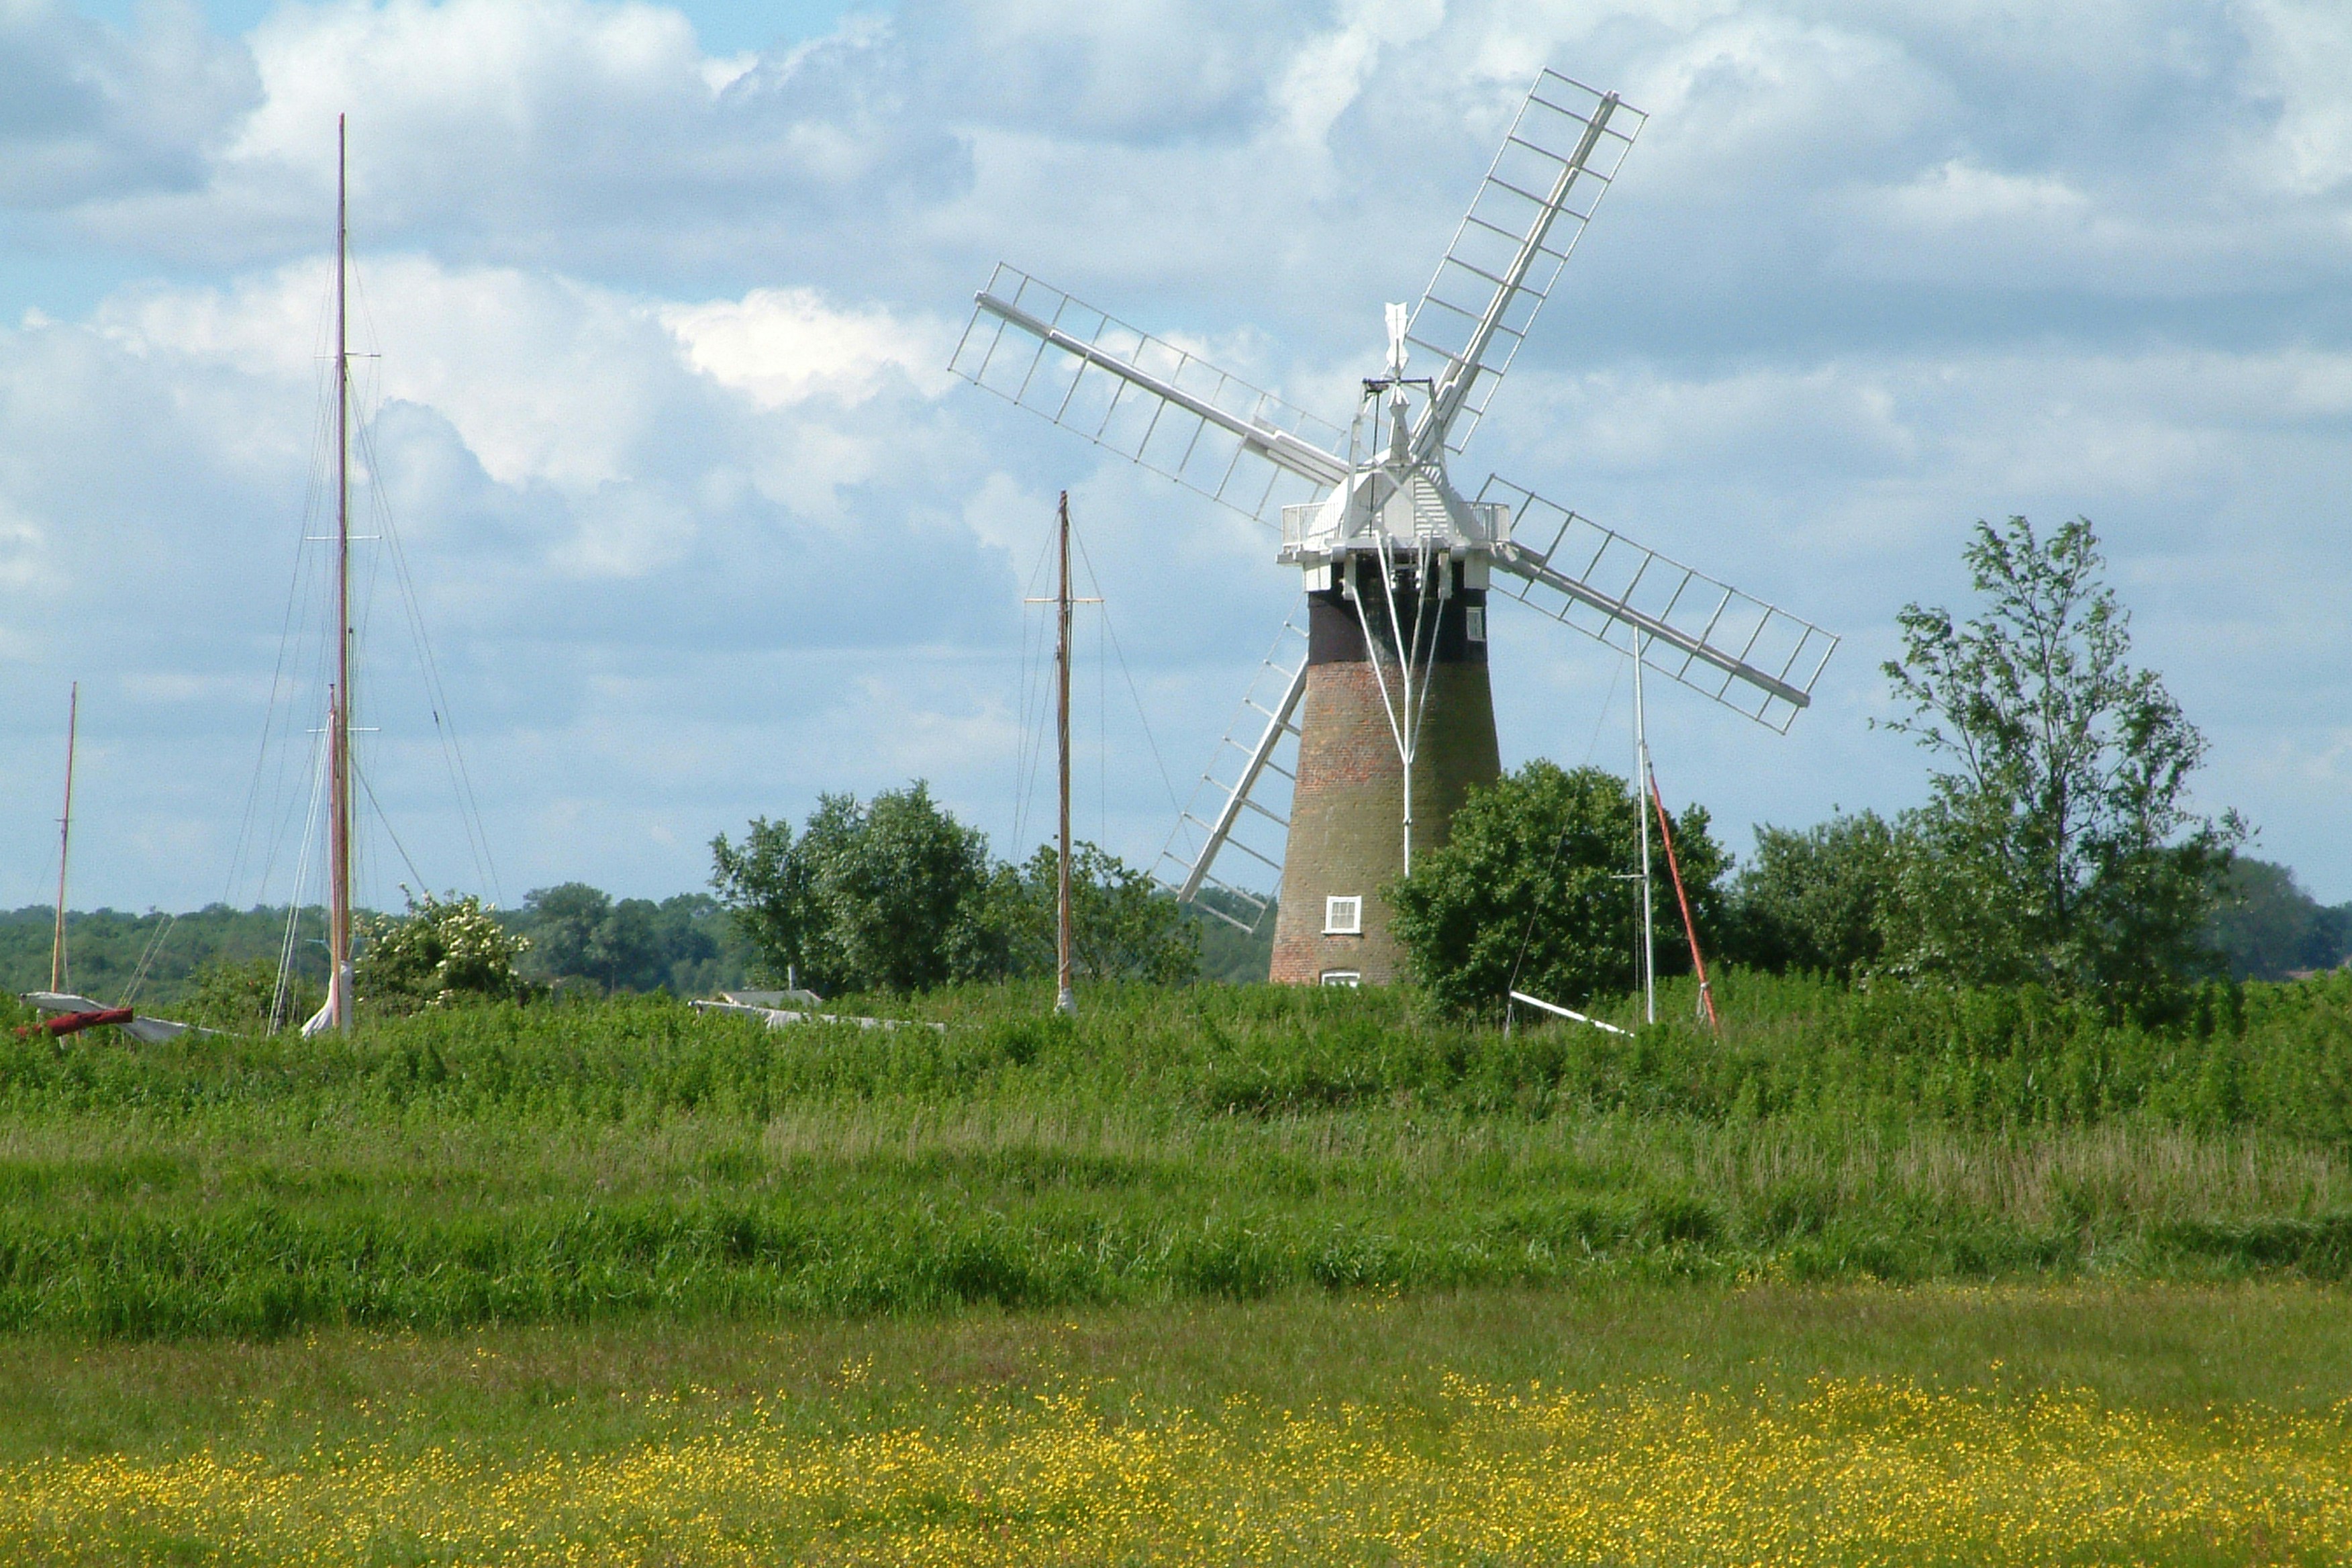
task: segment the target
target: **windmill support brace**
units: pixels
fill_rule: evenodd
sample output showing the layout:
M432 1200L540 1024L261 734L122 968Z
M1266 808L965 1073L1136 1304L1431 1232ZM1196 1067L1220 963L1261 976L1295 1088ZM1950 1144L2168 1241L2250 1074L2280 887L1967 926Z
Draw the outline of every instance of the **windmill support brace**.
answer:
M1737 679L1765 690L1801 710L1811 707L1810 694L1777 677L1724 653L1695 637L1595 590L1511 544L1497 546L1495 563L1512 574L1553 590L1626 625L1644 637L1663 642Z
M1138 386L1234 435L1283 468L1327 488L1343 485L1350 476L1345 464L1287 432L1229 413L983 290L975 296L979 308L1061 350Z
M1251 752L1227 800L1210 826L1208 837L1178 893L1179 902L1191 903L1196 897L1212 864L1226 841L1260 773L1264 771L1282 736L1292 729L1292 717L1303 695L1308 668L1303 660L1287 685L1270 722Z

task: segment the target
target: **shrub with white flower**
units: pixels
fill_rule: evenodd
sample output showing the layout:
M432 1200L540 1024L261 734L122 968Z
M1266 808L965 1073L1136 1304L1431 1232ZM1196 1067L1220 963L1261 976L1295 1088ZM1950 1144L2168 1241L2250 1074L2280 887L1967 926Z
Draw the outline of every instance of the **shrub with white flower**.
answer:
M436 899L428 891L419 898L403 885L407 908L404 916L363 916L359 933L362 942L356 965L356 987L362 999L395 1010L420 1005L444 1005L461 997L516 998L530 989L516 969L517 959L530 947L529 939L506 929L476 894Z

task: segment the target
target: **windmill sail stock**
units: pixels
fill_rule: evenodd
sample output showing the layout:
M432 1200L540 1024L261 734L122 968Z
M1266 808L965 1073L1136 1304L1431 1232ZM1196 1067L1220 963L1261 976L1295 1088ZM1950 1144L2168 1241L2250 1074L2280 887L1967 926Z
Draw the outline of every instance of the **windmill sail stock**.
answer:
M1140 331L1009 266L998 266L949 367L979 385L1262 522L1275 523L1284 505L1312 500L1348 479L1344 432L1157 338Z
M1429 353L1445 367L1416 441L1461 452L1647 117L1618 99L1546 68L1531 89L1408 325L1404 342Z
M1399 962L1380 889L1411 868L1417 797L1433 842L1466 790L1499 773L1486 655L1487 596L1498 591L1610 645L1779 733L1802 710L1838 639L1817 627L1496 477L1469 502L1446 476L1446 458L1462 451L1646 119L1618 98L1546 68L1527 96L1417 308L1388 307L1388 374L1365 381L1355 429L1374 432L1369 451L1353 436L1013 268L1000 264L977 302L950 368L971 382L1282 532L1278 560L1305 573L1307 612L1287 622L1155 870L1164 885L1189 902L1206 888L1223 889L1221 917L1261 919L1273 901L1211 871L1226 849L1280 879L1274 978L1346 984L1393 975ZM1395 740L1394 757L1376 762L1360 742L1386 729ZM1447 714L1427 755L1418 745L1433 700ZM1435 362L1425 379L1407 374L1408 357ZM1400 791L1402 820L1378 826ZM1409 643L1398 605L1414 605Z
M1639 633L1643 664L1780 733L1786 733L1796 714L1810 704L1811 689L1840 640L1834 635L1659 553L1498 477L1489 477L1478 500L1506 505L1514 519L1511 538L1496 547L1494 568L1515 581L1496 583L1500 591L1614 647L1627 631Z

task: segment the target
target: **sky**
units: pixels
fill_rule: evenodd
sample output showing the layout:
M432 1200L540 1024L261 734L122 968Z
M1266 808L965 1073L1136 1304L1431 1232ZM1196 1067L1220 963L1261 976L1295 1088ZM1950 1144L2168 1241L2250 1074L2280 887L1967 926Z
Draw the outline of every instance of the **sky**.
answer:
M520 900L567 879L653 898L705 886L712 836L919 779L1011 856L1045 835L1035 759L1043 553L1065 489L1085 548L1076 704L1078 833L1150 864L1298 593L1269 532L946 374L974 292L1004 260L1343 426L1382 352L1381 304L1418 300L1527 88L1547 65L1645 110L1640 139L1453 477L1470 494L1491 470L1843 636L1813 704L1784 738L1654 681L1648 726L1665 795L1705 803L1735 851L1752 828L1923 800L1927 758L1882 727L1902 606L1969 604L1960 551L1977 519L2093 520L2137 642L2211 743L2197 804L2239 810L2320 899L2352 891L2352 9L2336 1L1381 0L1240 6L1148 0L663 5L536 0L0 2L0 908L53 897L68 683L81 683L71 901L135 910L278 901L318 879L304 847L317 727L336 114L349 112L362 620L363 902L396 907L402 883ZM1618 655L1509 604L1494 614L1493 668L1504 757L1623 765L1629 712Z

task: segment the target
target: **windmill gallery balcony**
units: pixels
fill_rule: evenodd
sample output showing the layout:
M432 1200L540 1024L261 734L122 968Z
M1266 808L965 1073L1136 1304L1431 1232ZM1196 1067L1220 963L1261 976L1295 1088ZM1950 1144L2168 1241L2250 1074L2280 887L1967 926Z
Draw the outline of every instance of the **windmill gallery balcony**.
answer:
M1391 553L1409 556L1425 549L1462 558L1490 555L1511 540L1511 510L1504 504L1465 501L1423 474L1414 474L1400 486L1376 468L1360 477L1360 481L1317 502L1288 505L1282 508L1280 563L1308 567L1323 565L1349 551L1378 551L1383 542ZM1366 504L1366 497L1378 493L1378 505Z

